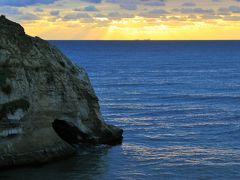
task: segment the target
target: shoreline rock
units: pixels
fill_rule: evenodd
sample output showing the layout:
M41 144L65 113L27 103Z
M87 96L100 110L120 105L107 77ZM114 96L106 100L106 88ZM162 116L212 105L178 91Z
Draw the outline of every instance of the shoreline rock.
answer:
M74 154L76 150L73 145L75 143L81 143L104 144L112 145L121 144L122 140L123 130L111 125L105 123L101 114L98 99L92 87L88 76L84 69L75 65L56 48L40 38L26 35L22 26L7 19L2 15L0 18L0 167L7 167L37 163L47 162L53 159ZM76 131L67 138L62 138L74 129ZM53 128L54 122L59 124ZM75 141L70 140L75 138Z

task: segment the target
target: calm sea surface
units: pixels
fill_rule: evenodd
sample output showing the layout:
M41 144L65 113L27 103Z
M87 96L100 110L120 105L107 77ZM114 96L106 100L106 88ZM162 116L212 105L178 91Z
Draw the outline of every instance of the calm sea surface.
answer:
M240 41L151 41L51 41L58 47L70 58L87 70L100 101L102 113L108 123L116 125L124 129L124 141L121 146L111 147L98 147L91 149L79 149L79 156L38 167L16 169L0 173L0 179L32 179L37 180L60 179L108 179L202 179L240 179Z

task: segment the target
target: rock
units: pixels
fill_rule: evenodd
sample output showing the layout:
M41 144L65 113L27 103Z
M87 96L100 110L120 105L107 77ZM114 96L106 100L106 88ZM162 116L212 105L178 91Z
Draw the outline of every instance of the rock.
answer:
M30 164L35 163L47 162L53 159L74 154L76 150L74 145L79 143L102 144L116 145L122 143L122 130L114 126L108 125L105 123L101 114L98 99L92 87L87 74L84 69L75 65L56 48L48 43L48 42L36 37L31 37L25 34L24 30L20 25L5 18L5 16L1 16L0 19L0 167L5 167Z

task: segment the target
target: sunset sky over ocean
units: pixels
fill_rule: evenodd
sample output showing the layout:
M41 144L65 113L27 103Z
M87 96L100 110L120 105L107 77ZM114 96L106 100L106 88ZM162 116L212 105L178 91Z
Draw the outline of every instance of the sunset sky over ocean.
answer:
M240 39L240 0L204 0L200 1L194 0L106 0L16 0L0 0L0 13L5 15L12 20L21 23L24 27L27 33L34 36L39 36L46 39L92 40L140 40L144 39L161 40L226 40L224 39L235 40Z

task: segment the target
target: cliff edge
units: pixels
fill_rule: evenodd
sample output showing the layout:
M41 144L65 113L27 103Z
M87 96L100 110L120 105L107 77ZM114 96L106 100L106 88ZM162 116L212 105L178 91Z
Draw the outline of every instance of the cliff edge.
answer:
M102 144L115 145L121 143L123 130L105 123L101 114L98 99L92 87L87 74L84 69L75 65L56 48L40 38L26 35L22 26L5 18L5 16L1 16L0 19L0 167L4 167L22 165L33 163L47 162L53 159L72 154L76 151L75 144Z

